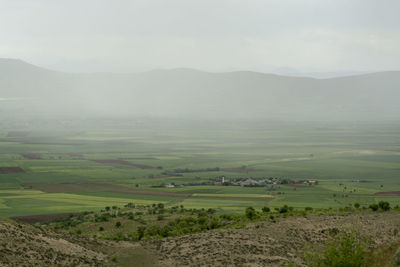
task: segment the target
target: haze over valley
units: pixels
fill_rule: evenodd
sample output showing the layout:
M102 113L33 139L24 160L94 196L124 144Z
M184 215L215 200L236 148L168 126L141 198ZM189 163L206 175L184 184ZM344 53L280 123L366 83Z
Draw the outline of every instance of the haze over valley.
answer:
M3 114L11 111L15 114L26 113L31 115L35 113L62 116L139 116L206 119L257 119L295 121L329 120L333 121L348 120L376 121L381 120L400 120L400 106L398 102L400 95L400 72L395 71L374 73L326 79L319 79L304 77L293 77L246 71L219 73L213 73L190 69L157 70L139 73L97 73L85 74L58 72L37 67L24 61L12 59L0 59L0 84L1 110Z
M398 0L114 0L19 0L0 0L0 266L141 266L224 266L400 267L400 5Z

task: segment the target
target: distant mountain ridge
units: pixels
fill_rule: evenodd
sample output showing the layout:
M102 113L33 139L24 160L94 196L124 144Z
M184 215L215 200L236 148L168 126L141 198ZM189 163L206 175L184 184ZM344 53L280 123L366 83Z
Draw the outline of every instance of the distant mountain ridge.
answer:
M400 119L400 71L382 72L336 78L320 79L284 76L246 71L219 73L212 73L189 69L156 70L142 73L97 73L85 74L60 72L44 69L20 60L0 58L0 112L30 112L66 114L84 114L142 116L160 116L190 118L223 118L297 120L361 120ZM4 99L14 99L8 102Z

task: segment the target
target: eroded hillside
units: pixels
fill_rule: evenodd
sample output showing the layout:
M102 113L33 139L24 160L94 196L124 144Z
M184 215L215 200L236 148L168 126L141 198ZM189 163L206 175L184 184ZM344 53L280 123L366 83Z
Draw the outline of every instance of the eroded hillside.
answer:
M339 215L323 215L289 216L285 218L279 218L274 221L252 223L241 229L233 229L209 232L175 238L161 240L146 244L147 247L159 252L161 259L160 263L166 266L285 266L293 263L297 266L306 266L304 259L304 253L313 250L315 245L321 245L334 235L344 231L354 231L367 238L372 250L383 248L392 244L399 244L400 238L397 233L400 227L400 215L397 211L388 213L371 213ZM392 257L388 257L386 262L378 261L378 265L371 261L371 266L384 266L390 263Z

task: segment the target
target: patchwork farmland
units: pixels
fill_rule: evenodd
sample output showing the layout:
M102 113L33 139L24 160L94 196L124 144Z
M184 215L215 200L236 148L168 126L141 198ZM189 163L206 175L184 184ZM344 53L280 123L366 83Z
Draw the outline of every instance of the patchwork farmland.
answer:
M151 121L147 122L132 121L133 126L126 127L126 122L116 122L107 127L100 128L89 122L83 126L64 128L60 122L52 122L51 131L37 123L23 129L8 122L3 122L0 134L0 216L10 217L100 210L106 206L121 206L127 203L143 204L162 203L166 205L182 205L186 208L214 208L219 213L240 214L248 205L258 209L267 205L272 208L288 205L300 210L305 207L322 208L342 208L355 203L365 206L384 200L396 205L400 203L400 186L398 182L400 174L400 125L386 124L360 124L350 127L337 124L326 125L322 123L298 125L244 122L220 125L216 124L206 127L201 123Z

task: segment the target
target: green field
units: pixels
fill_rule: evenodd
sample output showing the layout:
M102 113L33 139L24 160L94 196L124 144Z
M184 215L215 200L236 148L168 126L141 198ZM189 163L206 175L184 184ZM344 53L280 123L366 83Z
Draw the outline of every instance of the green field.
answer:
M158 120L136 120L91 120L67 121L43 121L20 124L10 121L0 121L0 215L5 217L98 210L111 205L121 206L129 202L140 204L163 203L167 205L183 205L187 208L214 208L221 213L242 213L245 207L252 206L258 209L264 206L279 207L285 204L298 208L310 207L319 208L325 207L339 208L357 202L364 206L385 199L394 206L400 204L400 123L320 123L222 122L193 122ZM226 186L213 184L221 180L222 175L226 182L241 178L315 179L319 184L306 187L296 187L278 184L271 188L267 186L260 187ZM19 167L20 171L14 173L4 167ZM182 187L166 188L162 186L173 183Z

